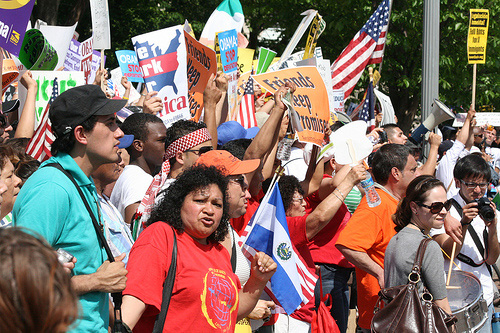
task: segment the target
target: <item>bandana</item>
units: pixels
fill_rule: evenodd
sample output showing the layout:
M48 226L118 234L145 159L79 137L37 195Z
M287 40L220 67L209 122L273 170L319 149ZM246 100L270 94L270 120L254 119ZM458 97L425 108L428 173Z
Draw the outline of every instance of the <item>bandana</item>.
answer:
M140 218L141 221L146 221L150 214L156 197L168 177L170 170L170 165L169 160L179 151L183 152L211 139L210 135L207 128L202 128L184 136L178 139L168 146L163 157L163 161L160 172L155 176L139 206L134 216L134 220Z

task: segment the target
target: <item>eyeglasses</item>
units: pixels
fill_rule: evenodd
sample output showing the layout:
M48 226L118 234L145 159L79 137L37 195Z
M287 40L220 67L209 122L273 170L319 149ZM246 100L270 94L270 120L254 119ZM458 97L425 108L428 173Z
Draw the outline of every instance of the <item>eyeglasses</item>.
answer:
M247 188L247 183L246 185L244 177L245 176L241 175L237 177L230 177L229 180L239 184L243 190Z
M301 196L302 197L292 198L292 201L297 202L299 202L301 205L304 201L304 198Z
M487 188L488 184L489 183L482 183L466 182L462 180L459 181L464 184L468 189L476 189L474 188L478 187L483 190Z
M214 149L213 148L212 146L204 146L197 149L191 149L185 150L185 152L189 152L198 153L198 155L201 155Z
M418 206L424 207L430 209L430 212L433 214L438 214L443 208L443 207L448 211L450 210L452 203L452 201L450 200L445 201L447 202L434 202L430 205L427 205L420 202L416 202Z

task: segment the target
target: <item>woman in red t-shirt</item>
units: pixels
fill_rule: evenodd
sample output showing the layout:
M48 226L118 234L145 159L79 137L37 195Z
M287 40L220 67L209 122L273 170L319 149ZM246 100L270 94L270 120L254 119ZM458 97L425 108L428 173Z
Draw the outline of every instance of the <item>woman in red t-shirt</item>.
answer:
M227 180L215 167L197 166L186 171L169 187L163 200L153 211L147 223L147 227L135 243L131 251L128 263L127 286L123 293L122 317L124 322L136 332L151 332L161 308L163 284L168 272L171 261L175 231L177 239L177 259L175 280L163 332L199 331L206 332L234 332L235 323L249 314L256 304L265 285L278 267L270 257L262 253L257 253L252 263L250 278L242 289L237 276L232 272L229 253L219 242L224 239L228 231L227 202L226 198Z

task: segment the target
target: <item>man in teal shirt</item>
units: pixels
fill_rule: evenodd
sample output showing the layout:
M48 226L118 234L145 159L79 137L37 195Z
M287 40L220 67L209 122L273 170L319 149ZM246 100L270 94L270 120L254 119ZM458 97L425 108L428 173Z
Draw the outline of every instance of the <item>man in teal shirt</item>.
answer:
M82 311L78 320L72 328L76 332L107 332L109 319L109 302L108 293L121 292L125 286L127 272L122 261L124 254L117 257L115 262L110 263L100 242L90 216L75 186L70 179L54 167L45 166L49 163L58 163L71 174L82 191L98 222L102 224L96 190L90 174L103 164L119 161L118 145L123 133L116 124L115 113L125 105L126 100L109 100L97 85L85 85L68 90L55 99L50 108L49 116L56 139L52 145L51 151L53 156L40 167L27 181L20 192L13 209L14 225L27 228L43 236L55 249L61 248L72 254L77 259L73 270L72 283L79 296Z

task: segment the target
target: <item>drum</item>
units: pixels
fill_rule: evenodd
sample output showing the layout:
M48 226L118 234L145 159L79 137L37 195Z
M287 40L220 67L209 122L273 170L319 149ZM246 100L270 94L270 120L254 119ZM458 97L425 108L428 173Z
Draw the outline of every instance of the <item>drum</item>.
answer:
M488 309L487 304L482 295L482 289L479 279L471 273L462 271L454 271L451 273L450 285L447 291L448 299L452 313L457 317L457 322L456 324L457 332L475 332L481 328L486 323L487 319Z

